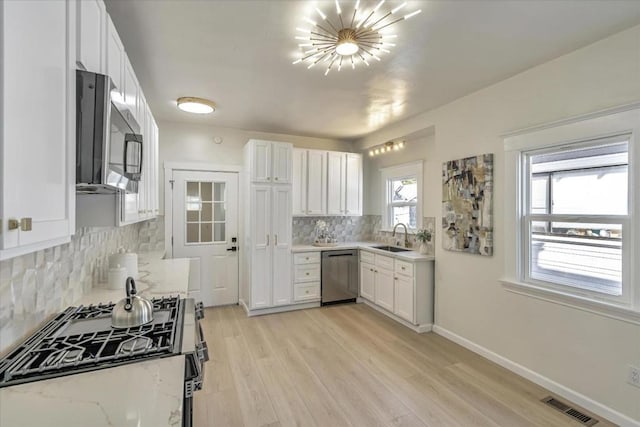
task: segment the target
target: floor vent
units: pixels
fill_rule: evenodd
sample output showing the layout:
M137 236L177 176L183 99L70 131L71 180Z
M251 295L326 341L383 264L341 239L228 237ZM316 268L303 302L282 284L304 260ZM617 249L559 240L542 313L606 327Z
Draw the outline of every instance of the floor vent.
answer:
M559 400L551 396L549 396L542 399L541 401L546 404L574 419L586 426L592 426L598 423L598 420L575 409L566 404Z

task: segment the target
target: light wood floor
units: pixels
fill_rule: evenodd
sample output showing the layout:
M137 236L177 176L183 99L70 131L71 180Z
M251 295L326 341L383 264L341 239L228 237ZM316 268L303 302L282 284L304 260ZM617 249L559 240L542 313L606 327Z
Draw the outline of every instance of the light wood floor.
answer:
M203 327L209 348L210 361L206 363L204 388L194 395L194 423L195 427L220 426L500 426L578 426L582 425L541 403L540 399L550 394L544 389L433 333L417 334L362 304L350 304L248 318L239 306L206 309ZM612 425L602 421L597 426Z

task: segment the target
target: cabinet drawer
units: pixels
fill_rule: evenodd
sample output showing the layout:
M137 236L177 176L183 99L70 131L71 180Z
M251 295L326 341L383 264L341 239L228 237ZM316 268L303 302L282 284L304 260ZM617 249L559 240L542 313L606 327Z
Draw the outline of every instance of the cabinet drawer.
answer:
M374 264L375 256L373 253L368 252L364 251L360 251L360 258L361 262L365 262L370 264Z
M320 282L314 282L310 283L300 284L294 285L294 301L302 301L320 299Z
M308 264L319 263L321 259L320 252L307 252L303 253L298 253L294 254L294 265Z
M413 277L413 272L414 268L413 264L405 261L397 260L396 258L395 263L395 272L398 274Z
M391 270L393 271L394 267L394 260L393 258L379 255L375 255L375 265L378 267L386 269Z
M320 281L320 264L304 264L302 265L294 265L294 282L297 283L305 282Z

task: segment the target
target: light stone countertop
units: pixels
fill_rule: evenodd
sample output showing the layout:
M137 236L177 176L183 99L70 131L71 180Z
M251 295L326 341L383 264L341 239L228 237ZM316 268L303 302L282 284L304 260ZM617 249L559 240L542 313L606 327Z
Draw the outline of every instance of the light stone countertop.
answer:
M8 387L0 389L0 426L23 427L59 426L72 427L100 426L139 427L181 426L184 383L184 356L180 355L131 364Z
M316 252L336 250L359 249L357 250L363 249L378 254L412 262L418 262L435 261L435 256L431 255L423 255L416 251L398 252L392 252L374 248L374 246L387 246L383 243L379 242L342 242L337 244L337 246L327 247L308 245L294 245L292 248L292 253L307 252Z
M141 427L182 426L182 408L184 385L184 355L151 360L40 381L0 388L0 426L132 426ZM147 298L166 296L187 297L189 266L189 259L162 259L163 252L139 253L139 279L136 283L139 294ZM124 283L122 291L95 287L78 300L75 305L84 305L115 302L125 297Z

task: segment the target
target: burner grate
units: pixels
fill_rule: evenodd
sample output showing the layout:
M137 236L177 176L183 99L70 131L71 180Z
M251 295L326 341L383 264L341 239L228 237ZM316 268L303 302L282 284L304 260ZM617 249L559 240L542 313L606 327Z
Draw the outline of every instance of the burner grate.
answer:
M154 308L154 322L133 328L117 329L111 327L111 310L114 304L69 308L36 334L37 338L28 340L19 351L15 351L4 361L0 361L0 387L12 384L106 367L152 357L160 357L174 354L175 347L180 347L176 342L177 324L182 321L180 317L180 302L177 297L152 300Z

